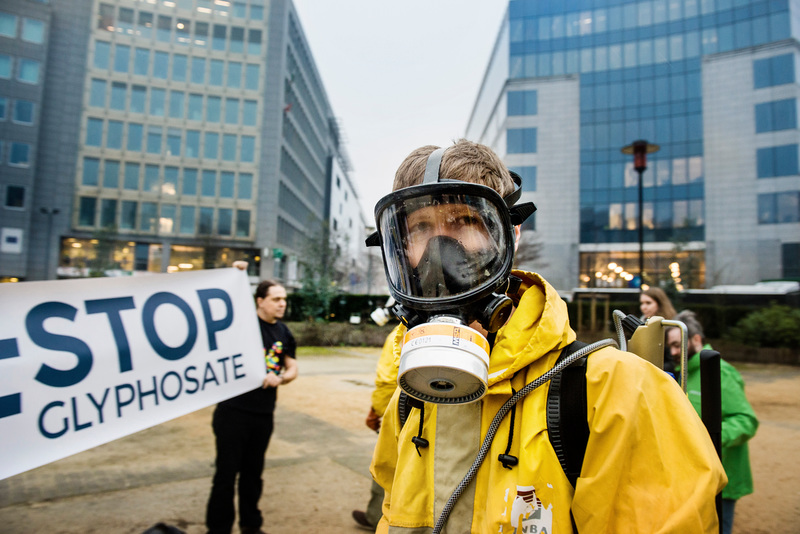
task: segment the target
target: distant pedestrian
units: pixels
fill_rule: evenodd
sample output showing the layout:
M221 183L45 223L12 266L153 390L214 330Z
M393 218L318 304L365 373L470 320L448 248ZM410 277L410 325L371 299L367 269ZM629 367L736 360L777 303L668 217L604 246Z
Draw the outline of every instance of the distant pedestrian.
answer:
M267 374L261 387L218 404L213 416L213 428L216 440L216 470L207 507L206 522L209 534L230 534L235 520L234 494L238 475L239 526L242 534L262 534L263 517L258 507L263 487L262 473L266 451L273 429L273 417L278 387L289 383L297 377L298 369L295 357L296 342L288 327L280 321L286 310L286 289L275 281L262 281L256 289L255 300L264 349L264 355Z

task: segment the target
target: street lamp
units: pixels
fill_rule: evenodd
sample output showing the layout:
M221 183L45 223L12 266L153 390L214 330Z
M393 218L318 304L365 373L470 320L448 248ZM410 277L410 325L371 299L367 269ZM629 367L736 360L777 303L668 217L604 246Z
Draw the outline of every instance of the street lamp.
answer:
M654 153L660 149L660 145L651 144L644 140L638 140L621 149L622 154L634 155L634 168L638 174L638 231L639 253L639 267L640 289L644 281L644 260L643 243L644 239L643 228L643 173L647 168L647 154Z
M48 217L45 250L45 259L44 263L45 269L45 278L46 280L50 279L50 259L51 237L53 221L53 217L61 211L57 208L49 209L41 206L40 212Z

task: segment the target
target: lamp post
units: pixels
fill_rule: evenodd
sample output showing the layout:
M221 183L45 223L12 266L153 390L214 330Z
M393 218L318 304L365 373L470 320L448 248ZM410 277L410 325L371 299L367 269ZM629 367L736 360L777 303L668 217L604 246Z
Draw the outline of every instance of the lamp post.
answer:
M643 173L647 168L647 154L654 153L660 149L660 145L651 144L644 140L637 140L621 149L622 154L634 155L634 168L638 174L638 232L639 254L639 265L640 289L644 281L644 260L643 243L644 239L643 228Z
M50 280L50 259L51 237L53 221L53 217L61 211L57 208L48 209L50 208L41 207L40 212L48 217L45 247L45 259L44 263L45 269L45 279Z

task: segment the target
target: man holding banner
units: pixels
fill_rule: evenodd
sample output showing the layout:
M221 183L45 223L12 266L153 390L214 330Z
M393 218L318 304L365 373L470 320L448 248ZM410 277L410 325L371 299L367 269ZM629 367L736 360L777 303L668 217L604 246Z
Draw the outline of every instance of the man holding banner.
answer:
M295 357L296 342L288 327L280 321L286 310L286 289L275 282L267 280L260 283L256 290L255 298L264 351L267 374L261 387L218 404L213 416L213 428L216 439L216 469L207 508L206 521L209 534L230 534L235 520L234 489L238 473L239 523L242 534L262 534L263 517L258 507L263 485L262 474L266 451L273 428L273 417L278 387L294 380L299 373Z

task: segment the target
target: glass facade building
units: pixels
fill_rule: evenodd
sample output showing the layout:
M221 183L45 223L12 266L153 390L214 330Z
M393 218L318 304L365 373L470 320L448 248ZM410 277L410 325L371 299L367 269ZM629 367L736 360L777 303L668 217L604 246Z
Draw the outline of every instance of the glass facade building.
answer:
M330 213L329 202L332 161L346 161L333 115L292 1L237 0L231 1L195 0L71 0L49 4L23 0L12 0L22 5L34 5L48 17L31 18L0 7L0 85L6 78L21 86L44 87L42 100L17 98L5 89L0 95L0 149L4 164L20 169L39 163L39 169L28 171L30 184L38 184L36 196L20 191L17 183L4 188L4 197L30 221L20 235L52 236L51 241L34 239L15 251L19 266L7 269L5 260L0 276L28 279L175 271L226 266L238 258L250 261L251 275L282 280L290 286L298 281L298 260L308 239L318 235ZM39 129L41 144L20 148L24 139L3 133L4 120L16 128ZM51 40L49 66L29 48L41 47L49 34ZM24 42L23 53L12 56L4 42ZM339 173L347 178L347 165L341 164ZM351 204L359 206L354 190Z
M512 0L509 7L468 126L467 136L493 146L531 184L526 188L538 207L535 238L543 244L543 257L530 263L559 287L625 287L637 285L639 209L644 223L645 283L698 288L723 283L746 283L796 276L797 247L800 240L797 109L798 3L785 0L761 1L733 0L575 0L559 2ZM642 176L643 202L638 201L639 178L631 156L620 153L622 148L641 138L659 146Z

